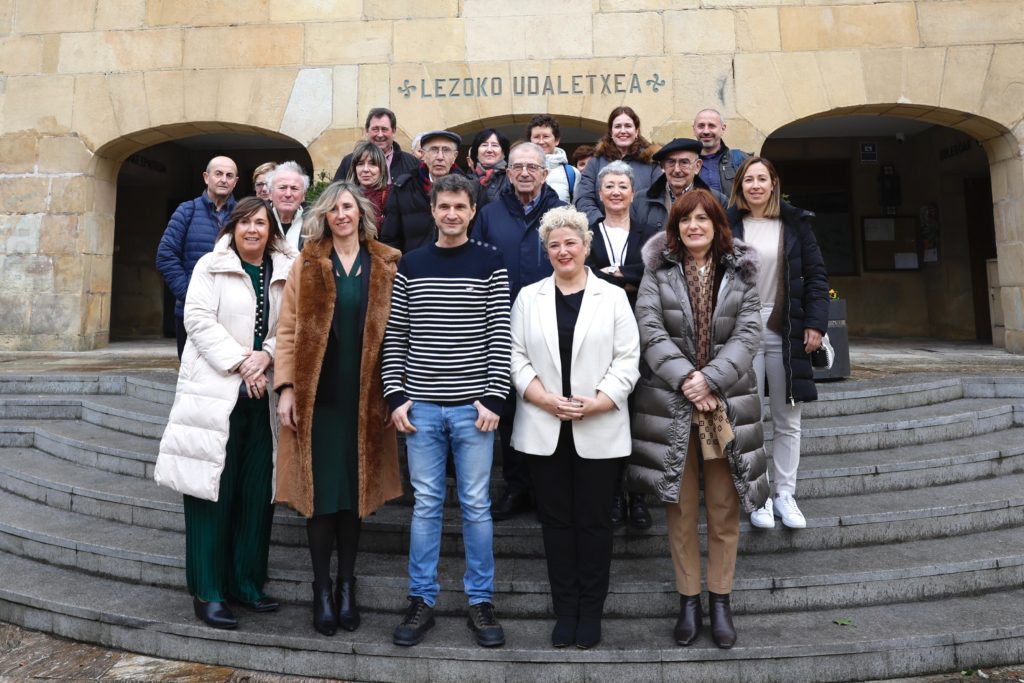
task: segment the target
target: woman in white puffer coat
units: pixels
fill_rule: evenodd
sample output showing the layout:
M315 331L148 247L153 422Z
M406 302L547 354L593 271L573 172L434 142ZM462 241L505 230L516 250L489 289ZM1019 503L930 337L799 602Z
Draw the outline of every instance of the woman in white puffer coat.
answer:
M272 370L278 314L285 281L296 255L271 222L270 203L252 196L240 201L217 238L213 251L201 258L192 274L184 309L184 323L188 335L181 361L175 398L161 442L154 477L158 483L183 493L186 531L186 577L196 616L214 628L235 628L238 622L226 602L232 600L255 612L278 610L278 603L263 594L273 507L273 475L276 439L276 410L271 404Z

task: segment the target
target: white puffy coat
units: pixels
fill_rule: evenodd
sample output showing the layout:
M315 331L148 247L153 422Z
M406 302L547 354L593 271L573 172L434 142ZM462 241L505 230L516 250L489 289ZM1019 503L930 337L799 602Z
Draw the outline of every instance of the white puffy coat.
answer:
M230 416L238 400L241 377L237 369L252 348L256 306L256 292L235 251L229 247L230 236L225 236L215 244L214 250L201 258L193 271L184 306L184 323L188 335L181 361L175 397L160 445L154 476L156 483L198 498L214 501L218 500L220 476L224 468ZM288 253L272 253L273 270L268 295L269 312L268 329L262 350L274 356L279 309L286 279L296 255L288 246ZM270 390L270 415L276 465L276 394ZM273 386L272 370L268 368L269 386Z

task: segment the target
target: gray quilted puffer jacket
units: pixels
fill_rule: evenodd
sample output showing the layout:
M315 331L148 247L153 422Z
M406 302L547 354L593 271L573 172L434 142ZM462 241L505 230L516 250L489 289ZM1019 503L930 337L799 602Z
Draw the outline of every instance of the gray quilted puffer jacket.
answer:
M692 405L679 390L684 379L696 369L696 346L692 313L686 282L678 263L666 251L666 238L663 232L650 239L642 250L646 269L639 291L635 310L641 339L641 378L635 392L632 425L633 451L627 466L627 488L654 495L667 504L678 502L680 482L690 438ZM736 239L733 253L723 257L717 269L718 293L712 321L712 359L702 371L717 398L723 400L736 437L727 450L732 473L742 507L748 513L762 506L769 493L760 404L752 361L761 340L760 304L755 285L757 258L753 249Z

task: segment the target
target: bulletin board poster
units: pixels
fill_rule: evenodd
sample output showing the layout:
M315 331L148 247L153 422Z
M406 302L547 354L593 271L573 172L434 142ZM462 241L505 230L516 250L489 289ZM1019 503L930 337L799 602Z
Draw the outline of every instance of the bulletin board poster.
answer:
M886 271L917 270L921 268L922 258L917 216L879 216L875 217L864 217L862 225L863 267L864 271Z

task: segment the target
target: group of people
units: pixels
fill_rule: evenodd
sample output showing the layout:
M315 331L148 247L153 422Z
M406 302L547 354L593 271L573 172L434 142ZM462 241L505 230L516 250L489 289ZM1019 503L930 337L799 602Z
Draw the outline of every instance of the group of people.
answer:
M468 173L452 171L462 137L445 129L418 135L411 155L392 141L397 123L389 109L373 109L366 120L367 138L342 160L334 180L309 207L302 203L310 180L295 162L259 166L252 175L257 196L233 201L238 168L227 157L214 157L204 173L207 191L175 210L158 250L158 267L178 300L179 380L155 470L155 480L184 494L187 580L196 616L217 629L238 626L229 602L260 613L280 607L264 592L273 503L286 503L305 517L311 561L313 627L325 636L360 627L356 564L362 520L403 492L396 433L403 432L414 502L410 526L408 606L392 637L395 645L418 645L435 624L443 507L450 459L461 509L469 628L483 647L502 646L506 637L494 610L493 524L534 508L540 522L554 612L553 647L596 647L609 585L614 526L651 527L650 503L663 504L680 606L672 637L684 646L703 631L702 585L706 584L711 637L723 649L737 642L730 604L742 511L759 528L806 526L795 497L800 447L800 402L816 399L810 358L827 328L827 276L807 213L783 201L777 172L769 160L727 148L721 137L727 126L713 109L696 115L693 139L677 138L658 148L642 137L639 118L630 107L617 107L590 158L569 164L554 116L536 115L515 145L493 128L479 133L470 148ZM702 582L697 525L701 481L707 513L708 565ZM505 489L492 506L490 492L495 432L500 440ZM774 437L770 475L763 437L762 404L769 397Z

